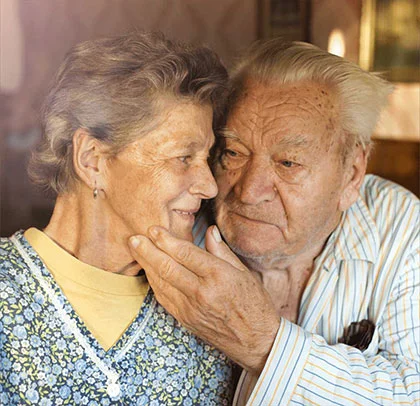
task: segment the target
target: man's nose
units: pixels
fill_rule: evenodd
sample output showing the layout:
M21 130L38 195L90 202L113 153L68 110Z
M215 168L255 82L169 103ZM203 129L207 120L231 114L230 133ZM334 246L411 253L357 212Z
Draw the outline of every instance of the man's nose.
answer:
M262 157L258 157L254 156L249 162L247 166L245 167L239 180L234 187L234 191L236 195L243 204L255 205L265 201L272 201L275 197L277 193L274 181L274 175L273 170L268 159L267 160Z
M216 182L207 163L207 162L196 166L193 174L194 178L189 190L192 195L198 195L202 199L210 199L216 196L218 192L218 190Z

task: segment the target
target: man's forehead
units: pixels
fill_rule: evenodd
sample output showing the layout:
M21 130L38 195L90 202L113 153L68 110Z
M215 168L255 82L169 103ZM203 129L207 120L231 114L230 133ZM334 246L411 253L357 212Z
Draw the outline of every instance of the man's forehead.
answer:
M250 86L245 89L242 96L238 100L237 105L232 109L227 121L227 127L223 134L227 139L235 139L242 142L250 142L253 137L253 143L263 142L263 144L299 147L304 147L330 137L337 127L338 123L338 110L335 100L334 92L321 85L307 82L303 83L273 86L261 85Z
M314 140L310 135L306 134L296 134L290 133L276 139L276 145L281 146L282 148L290 146L291 147L304 147L308 146L312 144ZM241 136L241 131L238 131L233 128L225 127L221 132L222 137L231 142L237 142L243 144L247 144L247 141L243 134Z
M248 82L246 86L237 99L235 107L245 104L252 105L268 111L278 106L292 106L293 103L309 103L314 105L314 107L320 108L328 106L332 107L331 104L337 102L336 92L325 84L307 81L281 84L277 83L267 84Z

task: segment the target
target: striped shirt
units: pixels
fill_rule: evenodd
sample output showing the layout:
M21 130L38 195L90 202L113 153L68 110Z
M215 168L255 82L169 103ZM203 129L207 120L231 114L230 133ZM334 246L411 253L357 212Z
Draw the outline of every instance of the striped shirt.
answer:
M243 372L237 388L234 405L361 405L420 405L420 269L419 200L408 191L397 185L373 175L367 175L356 203L343 214L340 224L328 240L324 249L315 262L313 271L302 297L297 325L283 319L264 369L258 378ZM364 352L339 342L347 326L367 318L375 325L372 341Z

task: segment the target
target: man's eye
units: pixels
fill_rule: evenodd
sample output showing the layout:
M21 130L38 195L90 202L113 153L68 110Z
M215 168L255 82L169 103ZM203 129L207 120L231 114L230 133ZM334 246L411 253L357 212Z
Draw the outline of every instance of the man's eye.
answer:
M220 156L219 160L223 168L227 170L233 170L238 169L244 165L247 161L248 160L248 156L243 154L244 153L239 152L229 149L224 149L220 155Z
M232 157L237 157L238 155L238 153L232 150L228 149L224 149L222 153L223 156Z

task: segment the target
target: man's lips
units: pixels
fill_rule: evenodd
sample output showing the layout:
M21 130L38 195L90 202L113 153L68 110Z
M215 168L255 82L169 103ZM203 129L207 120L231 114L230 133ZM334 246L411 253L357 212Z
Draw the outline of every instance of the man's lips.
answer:
M231 211L230 213L239 217L242 219L244 219L247 221L257 224L269 225L273 226L278 227L276 224L270 221L264 220L266 219L257 218L254 216L250 216L236 212Z

